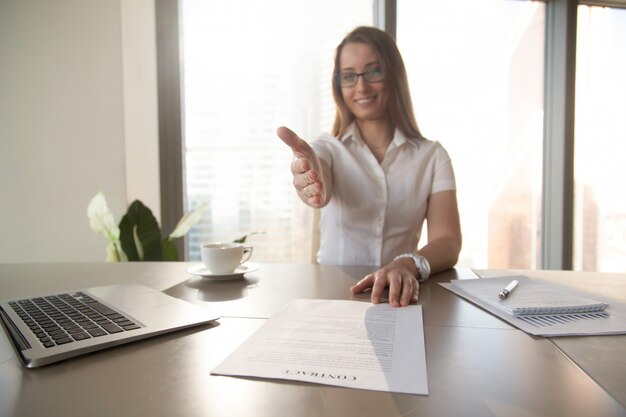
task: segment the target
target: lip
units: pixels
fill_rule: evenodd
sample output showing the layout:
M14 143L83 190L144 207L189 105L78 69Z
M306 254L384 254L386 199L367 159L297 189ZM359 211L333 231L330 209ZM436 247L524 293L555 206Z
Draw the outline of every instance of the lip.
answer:
M363 97L352 100L357 104L368 104L374 101L378 97L376 96L367 96L369 97Z

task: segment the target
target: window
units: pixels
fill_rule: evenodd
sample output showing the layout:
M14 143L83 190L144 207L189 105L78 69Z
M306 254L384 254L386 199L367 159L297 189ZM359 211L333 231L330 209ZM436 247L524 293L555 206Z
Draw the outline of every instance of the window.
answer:
M239 1L183 0L182 5L182 36L183 46L185 198L188 210L208 201L209 207L198 227L193 228L189 236L188 259L199 260L199 244L208 241L230 241L250 233L262 233L251 237L255 247L253 259L268 262L310 262L312 253L313 211L296 198L289 169L292 157L291 151L277 138L275 131L281 125L287 125L308 141L331 129L335 111L331 88L331 76L335 47L347 32L357 25L373 25L373 2L360 0L328 0L312 2L305 0Z
M545 4L541 2L517 1L471 1L459 0L431 1L397 0L397 41L406 63L418 125L427 138L440 141L450 154L455 170L463 236L463 248L458 266L485 268L538 268L539 264L542 176L543 120L543 84Z
M262 261L299 262L311 260L312 212L296 198L288 171L292 153L274 135L277 126L285 124L310 141L331 127L334 111L329 82L334 48L346 32L358 25L372 25L377 11L385 11L406 62L418 124L426 137L443 142L455 165L464 242L459 266L499 268L571 268L572 252L574 269L623 272L626 262L626 211L620 207L622 186L626 177L621 157L624 153L626 97L625 72L626 9L577 6L566 1L460 0L388 0L388 7L378 0L324 1L284 0L268 2L183 0L181 10L184 86L184 115L185 204L187 211L201 202L209 202L210 210L190 235L188 259L198 259L197 245L206 240L230 240L255 231L255 259ZM570 30L575 13L577 9L575 129L572 104L573 66ZM568 171L574 153L574 173ZM574 224L568 218L574 206Z
M626 206L624 202L624 192L626 181L626 165L624 161L626 150L626 80L626 9L578 6L577 29L575 145L574 152L575 179L574 269L609 272L622 272L626 270Z

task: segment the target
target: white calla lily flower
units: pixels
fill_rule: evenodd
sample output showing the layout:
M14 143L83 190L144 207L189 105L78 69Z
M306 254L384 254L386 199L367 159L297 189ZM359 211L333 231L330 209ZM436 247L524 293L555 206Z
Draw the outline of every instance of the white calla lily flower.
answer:
M90 202L87 209L87 216L90 222L90 226L95 233L100 234L104 236L113 242L119 241L120 230L116 223L113 215L109 209L105 198L102 192L100 192L94 196Z
M202 216L203 213L208 205L208 203L204 203L192 212L185 214L178 223L173 232L169 236L171 239L181 237L187 234L192 226L198 222Z

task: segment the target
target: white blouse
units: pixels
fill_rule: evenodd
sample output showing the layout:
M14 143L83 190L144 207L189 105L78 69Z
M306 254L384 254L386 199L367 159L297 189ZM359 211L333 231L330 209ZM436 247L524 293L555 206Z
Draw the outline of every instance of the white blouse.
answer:
M330 202L321 209L320 230L320 248L317 255L319 264L380 266L391 262L396 255L416 250L426 213L429 196L437 192L456 189L454 173L450 158L443 146L437 142L424 139L408 139L397 129L380 165L353 125L340 140L326 133L311 144L317 154L332 169L333 187Z

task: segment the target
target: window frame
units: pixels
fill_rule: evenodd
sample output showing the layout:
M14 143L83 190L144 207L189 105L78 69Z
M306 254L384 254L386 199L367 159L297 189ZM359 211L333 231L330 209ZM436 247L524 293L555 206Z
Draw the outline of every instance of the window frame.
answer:
M544 142L543 165L541 242L541 269L571 270L573 266L573 238L574 214L573 210L574 200L573 192L574 186L573 176L574 146L574 114L576 46L576 34L577 2L569 0L551 0L546 2L544 90Z

